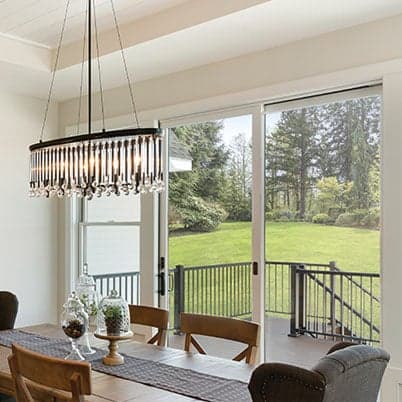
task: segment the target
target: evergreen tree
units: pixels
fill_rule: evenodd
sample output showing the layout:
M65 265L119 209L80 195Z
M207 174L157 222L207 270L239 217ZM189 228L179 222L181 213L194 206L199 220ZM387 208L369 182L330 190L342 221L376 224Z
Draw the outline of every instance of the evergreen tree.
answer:
M276 129L271 136L272 145L267 147L272 149L270 153L276 162L271 167L270 171L272 176L273 169L275 169L275 180L280 186L284 192L286 202L290 205L290 194L293 194L295 201L295 208L300 219L304 219L306 211L308 193L311 188L312 184L316 179L315 169L316 164L317 144L316 131L314 125L314 109L303 109L287 111L282 113Z
M352 150L352 175L353 181L352 194L355 208L365 209L369 209L371 200L370 191L370 180L369 176L372 159L370 153L370 146L368 142L367 133L365 133L360 125L356 129L352 136L353 147Z
M246 138L245 134L239 134L234 138L229 150L229 159L227 173L227 191L225 204L225 208L229 215L229 219L233 220L246 221L251 220L251 186L252 182L251 167L251 146L250 141Z
M220 208L219 203L223 203L226 190L226 181L225 172L228 154L221 139L222 121L193 124L174 128L173 131L181 144L187 148L192 160L192 172L171 173L169 177L169 190L170 216L177 216L186 221L186 225L189 230L213 230L226 213Z

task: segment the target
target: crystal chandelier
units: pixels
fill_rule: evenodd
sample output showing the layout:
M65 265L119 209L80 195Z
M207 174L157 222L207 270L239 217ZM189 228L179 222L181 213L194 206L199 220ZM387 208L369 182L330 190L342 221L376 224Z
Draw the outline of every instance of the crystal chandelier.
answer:
M67 0L62 28L59 41L40 141L30 146L30 195L34 197L47 197L57 196L61 198L74 195L91 199L102 195L140 193L163 190L162 147L162 137L161 130L157 128L140 128L138 116L115 9L114 0L110 1L133 110L136 128L110 131L105 129L104 103L96 11L96 0L88 0L85 18L80 94L78 112L77 135L43 142L43 137L62 44L71 0ZM93 34L92 19L94 23L97 66L99 81L103 128L101 132L92 132L92 38ZM83 93L83 85L86 42L88 50L88 133L79 134Z

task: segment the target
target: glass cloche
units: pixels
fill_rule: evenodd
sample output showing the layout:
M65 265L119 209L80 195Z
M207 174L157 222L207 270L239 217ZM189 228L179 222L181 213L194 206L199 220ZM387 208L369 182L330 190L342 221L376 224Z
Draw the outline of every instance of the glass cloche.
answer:
M83 305L86 312L89 318L87 331L84 336L84 340L82 348L82 352L85 354L92 354L96 351L92 349L90 345L88 333L92 325L96 325L96 320L99 301L99 297L96 291L95 281L94 281L93 277L88 275L88 265L84 264L83 272L78 279L75 287L77 295Z
M88 274L88 265L84 264L83 272L78 279L75 286L77 296L78 296L81 302L84 306L85 310L89 316L90 320L97 316L97 311L99 302L99 298L98 294L96 290L96 286L93 277Z
M68 356L64 359L75 360L85 360L79 351L77 342L86 332L88 325L88 316L83 305L75 293L74 291L68 298L67 302L63 305L63 309L61 321L62 328L66 336L71 340L72 350Z
M109 336L124 336L130 333L130 317L128 303L123 298L119 296L116 290L112 290L109 295L103 298L99 304L98 313L97 333Z

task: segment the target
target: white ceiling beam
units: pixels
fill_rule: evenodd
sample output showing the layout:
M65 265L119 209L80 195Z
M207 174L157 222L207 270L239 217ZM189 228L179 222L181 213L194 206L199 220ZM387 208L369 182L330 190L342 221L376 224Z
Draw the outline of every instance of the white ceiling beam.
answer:
M22 66L29 69L40 71L50 72L52 69L51 65L52 53L50 49L36 44L6 35L0 33L0 62L9 64Z
M161 12L127 24L120 27L125 49L139 44L195 26L260 4L268 2L272 0L190 0L182 4L165 10ZM75 42L64 47L62 52L58 69L64 69L72 66L81 63L82 51L82 42ZM116 30L113 29L100 34L100 50L101 56L113 53L120 49L116 34ZM55 49L52 56L55 57Z

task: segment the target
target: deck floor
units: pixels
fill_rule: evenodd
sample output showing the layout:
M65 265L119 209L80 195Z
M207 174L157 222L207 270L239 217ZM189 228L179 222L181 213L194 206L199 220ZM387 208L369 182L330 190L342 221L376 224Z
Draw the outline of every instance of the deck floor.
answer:
M288 336L289 330L289 321L284 319L272 317L266 317L265 326L265 360L268 362L283 362L292 364L306 368L311 368L329 349L335 342L331 340L315 339L309 336L302 336L294 338ZM197 338L209 354L225 358L231 358L242 350L242 346L235 342L199 336ZM170 347L182 349L184 345L184 336L170 334L168 341Z

